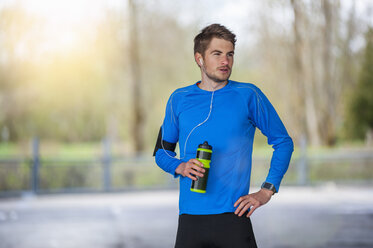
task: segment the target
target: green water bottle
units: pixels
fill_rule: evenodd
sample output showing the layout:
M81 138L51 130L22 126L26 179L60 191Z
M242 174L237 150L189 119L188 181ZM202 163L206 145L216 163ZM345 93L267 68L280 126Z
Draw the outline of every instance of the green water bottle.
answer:
M205 170L204 176L200 177L196 176L197 180L196 181L192 180L191 188L190 190L194 192L201 193L206 193L206 189L208 177L210 166L212 152L212 148L211 144L210 146L206 140L204 143L199 145L197 151L196 159L203 163L203 167Z

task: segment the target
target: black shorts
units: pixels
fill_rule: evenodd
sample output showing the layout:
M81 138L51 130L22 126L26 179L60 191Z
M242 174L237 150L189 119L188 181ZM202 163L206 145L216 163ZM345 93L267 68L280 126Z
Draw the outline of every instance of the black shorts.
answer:
M204 215L191 215L183 214L179 216L179 222L175 246L175 248L257 248L255 239L250 219L245 216L239 217L232 213L222 213L224 214Z

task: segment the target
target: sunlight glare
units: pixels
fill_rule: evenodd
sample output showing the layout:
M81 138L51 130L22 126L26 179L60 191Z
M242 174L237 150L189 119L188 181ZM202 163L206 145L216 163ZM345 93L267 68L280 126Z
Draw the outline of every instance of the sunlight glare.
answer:
M43 39L39 45L42 52L59 52L71 50L82 45L83 39L87 38L86 35L94 35L96 26L105 16L105 11L108 7L117 8L121 8L125 6L125 1L81 0L34 0L32 1L21 1L21 4L28 12L44 21L43 28Z

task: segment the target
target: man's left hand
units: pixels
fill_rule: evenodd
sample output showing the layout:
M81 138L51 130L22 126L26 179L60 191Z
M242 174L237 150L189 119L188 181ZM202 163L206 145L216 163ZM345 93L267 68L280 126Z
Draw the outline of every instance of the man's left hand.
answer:
M235 202L234 207L238 206L236 210L235 209L235 214L241 217L246 211L250 209L250 210L246 216L250 217L253 212L259 207L265 204L270 200L273 193L271 190L265 189L260 189L258 192L249 194L241 197Z

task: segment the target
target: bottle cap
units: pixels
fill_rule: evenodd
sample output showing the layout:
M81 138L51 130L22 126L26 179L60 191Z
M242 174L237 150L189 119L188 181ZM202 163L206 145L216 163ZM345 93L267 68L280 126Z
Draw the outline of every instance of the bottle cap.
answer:
M205 140L204 143L199 145L198 147L201 148L206 149L210 149L211 151L212 147L212 146L208 144L207 140L206 142Z

